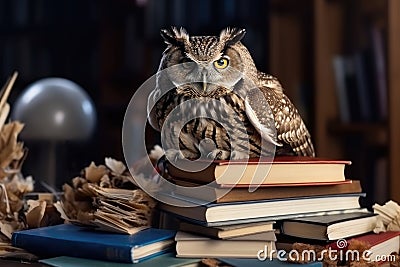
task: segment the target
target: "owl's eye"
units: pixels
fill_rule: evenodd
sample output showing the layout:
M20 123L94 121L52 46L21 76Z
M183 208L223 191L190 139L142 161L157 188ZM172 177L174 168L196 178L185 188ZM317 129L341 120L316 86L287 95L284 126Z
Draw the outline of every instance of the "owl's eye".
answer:
M214 60L214 64L215 68L220 69L225 69L229 64L229 59L225 57L221 57L221 58L215 61Z

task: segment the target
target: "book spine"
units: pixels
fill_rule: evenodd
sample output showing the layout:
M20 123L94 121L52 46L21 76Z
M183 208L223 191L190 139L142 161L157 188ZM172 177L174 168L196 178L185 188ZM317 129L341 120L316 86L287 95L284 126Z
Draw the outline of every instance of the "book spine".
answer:
M339 108L341 122L348 123L350 122L350 113L349 108L348 97L346 89L346 83L345 64L345 60L343 56L338 55L333 58L333 66L336 83L336 91Z
M382 31L377 25L373 25L371 31L372 44L374 60L376 84L377 93L378 101L378 110L381 120L386 120L388 115L387 106L388 105L387 86L385 50L385 43Z
M20 233L13 233L11 242L13 246L21 248L38 255L47 257L68 256L72 257L89 258L97 260L101 260L110 261L132 263L133 261L130 247L118 246L108 246L86 242L78 242L67 240L60 241L54 238L50 238L41 236L33 236Z

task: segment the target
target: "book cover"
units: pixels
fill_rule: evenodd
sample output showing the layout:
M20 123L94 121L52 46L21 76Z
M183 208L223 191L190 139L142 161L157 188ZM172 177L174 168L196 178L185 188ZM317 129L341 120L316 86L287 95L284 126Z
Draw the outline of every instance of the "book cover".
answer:
M293 198L309 196L320 196L338 194L357 193L361 193L362 189L359 180L348 180L335 182L323 183L282 184L268 185L264 185L251 192L249 190L249 185L236 185L232 186L226 185L203 187L202 190L194 191L196 190L187 191L177 187L174 193L202 200L212 199L219 203L242 201L250 201L285 198ZM196 183L180 180L173 181L178 185L184 187L196 187L201 185ZM226 189L230 189L227 193Z
M52 226L20 231L13 233L11 242L13 246L22 248L37 255L47 257L66 256L97 259L100 260L135 263L162 253L168 251L172 246L174 242L175 231L161 229L149 228L141 231L133 235L120 234L96 231L70 224L62 224L60 225Z
M197 266L201 259L185 258L176 258L174 253L166 253L138 263L133 264L131 263L126 263L103 261L90 259L86 259L73 257L63 256L40 260L40 262L44 263L51 266L58 267L94 267L92 266L101 267L153 267L157 266L170 267L193 267Z
M312 216L304 218L287 219L282 221L282 233L287 235L309 239L328 240L335 240L367 233L372 231L375 227L377 214L369 212L356 212L354 213L349 213L320 216Z
M215 182L218 184L252 184L252 181L262 181L262 184L308 183L315 182L328 182L341 181L345 180L345 176L344 172L345 166L352 163L349 161L320 158L296 156L283 156L272 158L253 158L242 160L216 160L212 161L200 160L193 161L183 160L178 160L174 163L168 162L166 166L169 174L173 177L205 183Z

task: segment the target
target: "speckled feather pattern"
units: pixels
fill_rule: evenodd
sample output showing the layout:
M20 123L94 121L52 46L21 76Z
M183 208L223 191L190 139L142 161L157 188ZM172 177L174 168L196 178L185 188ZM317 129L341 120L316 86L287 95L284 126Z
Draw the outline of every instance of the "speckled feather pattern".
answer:
M167 147L179 147L181 155L188 158L197 158L203 156L214 157L223 159L230 158L256 157L270 154L274 149L273 143L278 144L276 153L311 156L315 155L311 137L298 111L285 94L281 85L275 77L258 71L248 50L240 41L244 34L244 30L236 29L224 29L219 36L189 36L185 30L174 28L170 31L166 30L162 34L168 46L163 55L160 65L160 70L179 64L184 59L207 66L222 56L226 56L230 59L231 67L240 70L246 78L256 85L264 98L260 97L244 85L243 78L238 79L228 71L221 71L217 73L213 69L209 70L210 84L218 84L220 76L231 85L229 89L221 86L209 86L207 91L198 90L197 84L186 84L169 91L161 98L155 104L149 115L150 124L157 129L164 127L170 130L171 135L164 140ZM161 77L150 97L154 99L164 93L162 85ZM188 77L192 74L183 69L174 73L176 78ZM196 99L196 105L180 104ZM172 120L165 120L173 110L174 115Z

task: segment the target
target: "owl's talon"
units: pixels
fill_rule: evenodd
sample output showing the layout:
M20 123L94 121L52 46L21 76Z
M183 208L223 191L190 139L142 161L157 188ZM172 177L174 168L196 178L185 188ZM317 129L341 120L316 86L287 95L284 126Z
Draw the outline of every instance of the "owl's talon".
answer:
M222 160L229 159L230 153L231 152L219 149L214 149L214 150L209 153L208 153L207 157L213 160Z

